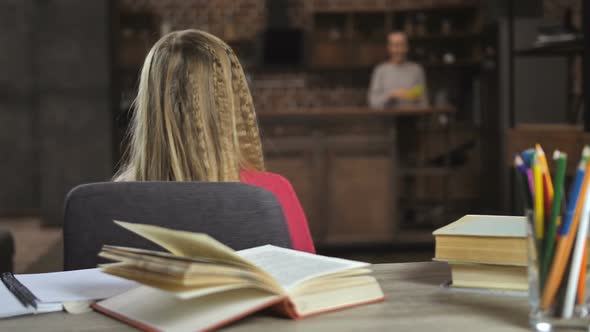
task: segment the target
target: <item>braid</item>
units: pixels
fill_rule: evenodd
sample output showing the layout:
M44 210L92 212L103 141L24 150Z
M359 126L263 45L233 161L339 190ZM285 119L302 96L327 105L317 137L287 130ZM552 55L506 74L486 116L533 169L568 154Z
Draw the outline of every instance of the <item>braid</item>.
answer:
M164 68L165 78L162 82L163 87L161 91L163 92L161 100L161 110L170 110L170 112L162 111L164 128L163 133L164 137L163 141L167 143L164 158L160 158L161 162L161 177L163 176L169 180L182 181L186 181L186 170L188 166L184 157L184 146L179 127L180 114L179 95L179 84L177 80L172 78L176 75L176 69L181 59L177 56L171 58Z
M220 151L221 155L217 156L222 162L218 162L218 178L222 181L239 181L239 170L238 166L235 162L235 147L229 134L233 132L232 123L232 117L227 90L224 78L224 73L220 59L214 56L213 67L213 77L214 93L215 109L214 114L219 117L217 137L219 137Z
M245 77L239 61L234 53L228 49L228 54L231 64L232 80L232 87L237 100L235 104L236 108L236 116L237 122L236 127L238 135L239 146L244 157L251 167L260 171L264 171L264 163L263 154L258 125L256 120L252 98L246 83Z
M194 165L202 164L204 179L200 179L203 180L208 179L211 175L211 170L212 168L210 162L211 157L208 152L209 152L206 146L206 141L205 126L203 116L203 112L198 95L198 87L195 75L187 71L187 73L191 87L191 98L192 108L196 112L186 112L189 118L186 122L188 126L194 120L196 139L197 143L195 147L197 152L195 156L199 156L200 161L193 161ZM194 119L190 119L190 115L194 115Z

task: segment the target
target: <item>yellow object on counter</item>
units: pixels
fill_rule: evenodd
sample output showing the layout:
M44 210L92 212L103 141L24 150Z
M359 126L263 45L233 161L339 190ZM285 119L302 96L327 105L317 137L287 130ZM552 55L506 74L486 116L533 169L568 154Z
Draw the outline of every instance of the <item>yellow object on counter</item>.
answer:
M414 99L418 99L419 98L423 95L424 91L424 87L422 86L414 86L408 90L409 97Z

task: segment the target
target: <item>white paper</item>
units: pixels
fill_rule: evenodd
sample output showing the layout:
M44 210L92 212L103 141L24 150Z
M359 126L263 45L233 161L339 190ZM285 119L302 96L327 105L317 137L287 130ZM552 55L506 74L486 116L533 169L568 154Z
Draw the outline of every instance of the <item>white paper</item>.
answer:
M35 295L41 302L46 303L82 301L103 299L111 297L140 286L136 282L103 273L97 268L92 269L78 270L52 273L15 275L15 277Z
M31 307L24 307L14 295L0 282L0 318L4 318L9 317L33 313L36 311Z
M312 254L289 249L282 248L270 245L237 251L241 257L253 263L270 274L287 290L301 283L310 279L330 274L348 270L367 267L368 263L355 261Z

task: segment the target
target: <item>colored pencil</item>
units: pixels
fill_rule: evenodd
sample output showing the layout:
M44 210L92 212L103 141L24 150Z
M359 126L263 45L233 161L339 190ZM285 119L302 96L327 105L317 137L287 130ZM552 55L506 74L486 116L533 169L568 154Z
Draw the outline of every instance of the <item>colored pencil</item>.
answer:
M531 169L534 163L535 157L536 152L535 149L528 149L522 152L522 158L527 168Z
M567 206L565 216L560 229L560 236L563 236L568 233L574 216L577 203L585 178L586 166L586 162L583 160L581 160L578 165L572 186L570 194L569 204Z
M588 229L590 218L590 194L586 194L583 201L583 206L581 215L581 219L579 223L579 228L576 235L576 241L572 256L571 268L568 279L563 310L562 313L562 317L567 319L572 317L575 303L578 284L585 248L585 241L588 233Z
M556 188L551 207L551 213L547 229L544 238L543 255L540 280L543 286L553 257L558 219L558 217L561 211L561 206L563 190L563 184L565 180L567 158L566 154L559 151L555 151L553 158L556 162L557 166L555 184Z
M534 162L533 169L534 187L535 191L534 195L535 199L534 206L535 215L536 237L538 241L542 241L544 234L544 201L542 173L542 169L540 163L537 161ZM539 257L543 257L541 252Z
M588 254L587 247L587 239L585 239L584 246L583 245L584 251L580 273L578 285L578 290L577 294L578 302L581 305L585 303L585 290L586 286L587 264L587 259ZM590 157L590 146L586 145L583 150L582 157L582 161L587 162Z
M582 152L582 159L585 163L586 162L590 159L590 147L589 145L585 145Z
M543 179L544 190L545 200L544 198L545 206L545 215L550 216L551 203L553 200L554 193L554 189L551 177L550 168L549 170L547 159L545 153L540 144L536 144L535 148L536 152L536 160L540 163Z
M571 223L568 225L564 222L554 257L547 280L544 286L541 301L541 308L546 311L553 302L557 291L564 277L564 271L570 257L572 247L574 238L577 231L583 204L585 200L587 189L590 182L590 163L586 163L585 173L583 183L576 201L576 206ZM570 200L570 205L574 198L573 196Z
M586 286L587 264L587 238L584 242L583 249L584 247L584 253L581 266L580 275L578 283L578 289L577 296L578 304L582 306L585 302L585 290Z
M528 185L528 181L526 171L526 167L522 159L519 154L516 154L514 159L515 171L515 179L517 187L518 192L522 202L522 207L526 210L530 209L532 202L532 198L530 190Z
M532 198L533 201L534 199L534 195L535 191L534 186L534 182L533 173L531 168L527 168L526 171L527 178L530 191L530 194Z

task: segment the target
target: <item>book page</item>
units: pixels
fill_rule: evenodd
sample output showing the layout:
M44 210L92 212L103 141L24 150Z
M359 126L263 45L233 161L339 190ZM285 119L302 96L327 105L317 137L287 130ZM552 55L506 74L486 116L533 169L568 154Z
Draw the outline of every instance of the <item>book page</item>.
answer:
M251 264L236 255L235 251L207 235L202 233L196 233L185 231L178 231L156 226L115 221L115 223L159 245L170 252L175 255L193 258L201 257L236 262L246 266Z
M436 230L432 235L439 236L443 235L464 236L501 237L513 237L524 238L526 234L526 218L519 216L501 216L479 215L467 215L448 225Z
M201 261L173 255L169 253L166 253L172 257L156 256L150 253L138 254L127 252L123 249L112 250L109 246L103 246L102 252L99 252L99 257L136 266L136 267L150 271L173 275L184 276L195 274L241 275L248 272L242 265L226 264L225 261L213 261L211 260ZM182 261L178 259L188 260ZM254 275L254 272L249 273Z
M108 265L102 265L103 271L109 274L132 280L144 285L177 294L182 294L186 293L193 294L193 292L201 289L210 288L212 289L221 287L242 288L246 287L264 289L270 289L266 282L253 279L236 278L219 276L210 276L204 275L187 280L180 280L164 275L138 269L128 266L116 263ZM280 286L277 286L278 290L268 291L271 292L280 292Z
M368 263L316 255L289 249L282 248L270 245L263 246L239 251L236 253L243 258L253 263L270 274L286 291L305 281L315 278L352 269L367 267Z
M222 260L218 260L207 257L194 257L178 256L166 251L159 251L135 248L117 246L107 245L103 245L101 252L107 252L131 258L141 258L141 260L153 259L154 260L164 260L170 264L180 264L184 266L194 263L206 263L220 265L218 264L231 265L237 265L232 261Z

